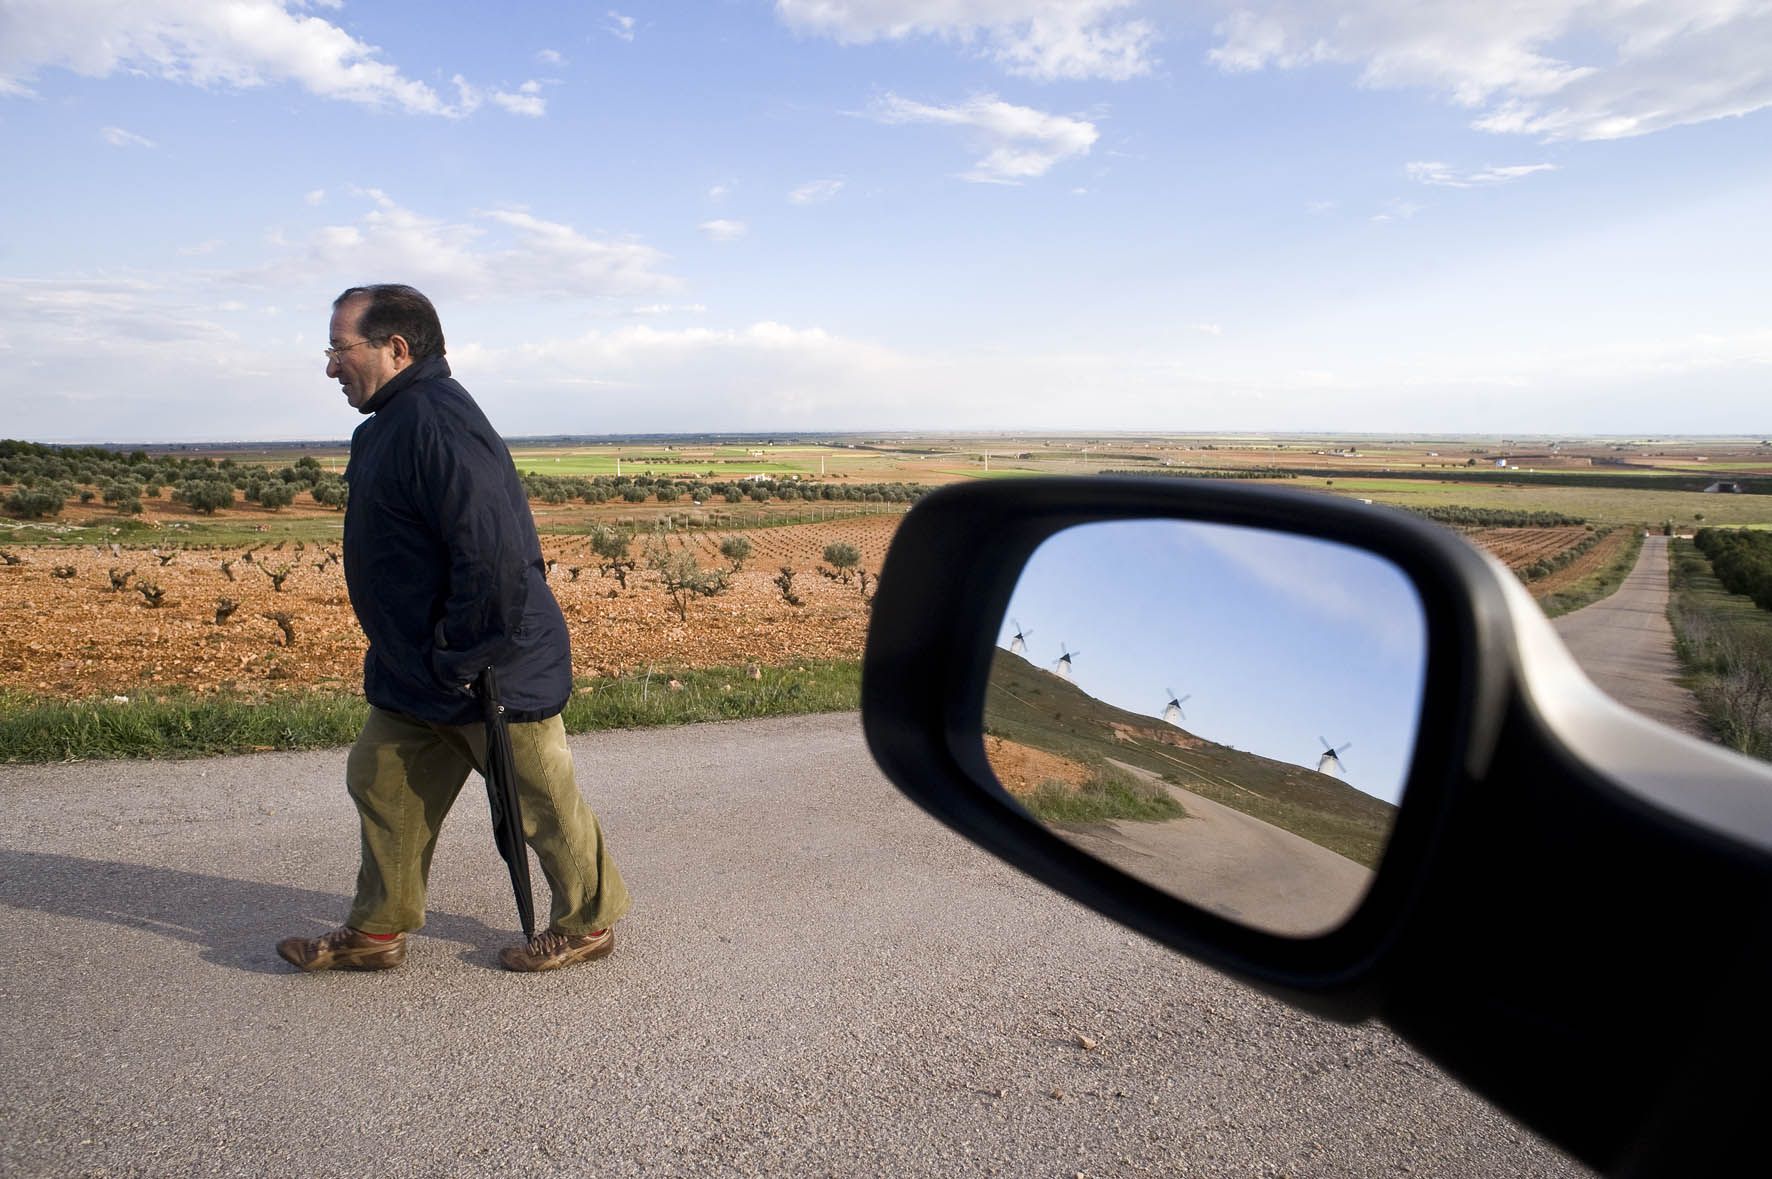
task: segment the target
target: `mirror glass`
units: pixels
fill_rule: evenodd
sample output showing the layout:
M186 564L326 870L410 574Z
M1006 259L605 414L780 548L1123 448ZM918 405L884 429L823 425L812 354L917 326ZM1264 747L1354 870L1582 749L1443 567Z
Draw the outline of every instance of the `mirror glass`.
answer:
M1036 551L1020 578L1002 623L984 710L985 751L1000 784L1036 819L1081 849L1191 903L1268 932L1309 937L1337 927L1362 900L1392 829L1417 734L1426 662L1425 613L1411 581L1394 565L1368 552L1313 538L1230 525L1154 520L1083 524L1055 534Z

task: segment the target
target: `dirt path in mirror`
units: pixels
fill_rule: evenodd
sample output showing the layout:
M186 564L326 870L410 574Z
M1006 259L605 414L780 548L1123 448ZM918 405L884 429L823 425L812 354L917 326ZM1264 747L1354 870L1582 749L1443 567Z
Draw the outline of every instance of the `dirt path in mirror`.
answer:
M1215 912L1275 932L1303 935L1320 932L1339 923L1364 895L1372 876L1369 870L1295 834L1175 786L1163 784L1188 813L1186 818L1161 823L1116 821L1061 832L1067 840L1146 881ZM1117 768L1151 782L1162 782L1158 776L1140 768L1109 759Z
M1711 739L1692 693L1676 681L1682 671L1674 654L1674 637L1667 618L1670 539L1660 535L1648 535L1634 568L1615 594L1551 622L1588 677L1615 700L1651 718L1700 738Z

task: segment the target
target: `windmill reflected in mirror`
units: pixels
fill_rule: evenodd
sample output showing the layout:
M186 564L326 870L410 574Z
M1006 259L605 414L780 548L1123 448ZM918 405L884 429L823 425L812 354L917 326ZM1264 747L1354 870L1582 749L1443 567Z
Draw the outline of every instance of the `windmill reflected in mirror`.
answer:
M1426 663L1425 615L1415 588L1398 568L1371 553L1311 537L1230 525L1154 520L1084 524L1052 535L1029 559L1005 613L984 708L985 752L1000 783L1022 807L1071 844L1187 901L1268 932L1311 937L1336 927L1360 904L1391 833L1418 727Z

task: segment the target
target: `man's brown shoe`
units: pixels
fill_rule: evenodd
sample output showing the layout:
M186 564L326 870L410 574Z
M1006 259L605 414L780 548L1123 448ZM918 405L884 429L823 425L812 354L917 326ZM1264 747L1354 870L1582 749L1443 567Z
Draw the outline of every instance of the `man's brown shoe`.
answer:
M376 970L388 969L400 965L406 955L407 937L403 932L382 941L346 926L312 939L293 937L282 940L276 947L280 956L303 971L311 972L331 969Z
M585 934L572 935L550 930L538 934L525 945L504 948L499 955L500 962L507 970L527 972L552 970L571 964L604 956L613 950L613 927Z

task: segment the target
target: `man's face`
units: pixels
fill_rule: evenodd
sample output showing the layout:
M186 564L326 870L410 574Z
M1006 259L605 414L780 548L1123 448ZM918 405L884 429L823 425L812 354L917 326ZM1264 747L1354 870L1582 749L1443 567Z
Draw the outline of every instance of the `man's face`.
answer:
M381 343L367 342L359 329L359 322L368 304L367 296L347 301L334 310L329 327L329 346L338 353L328 358L326 373L339 381L350 405L359 409L389 380L411 362L404 340L397 336Z

